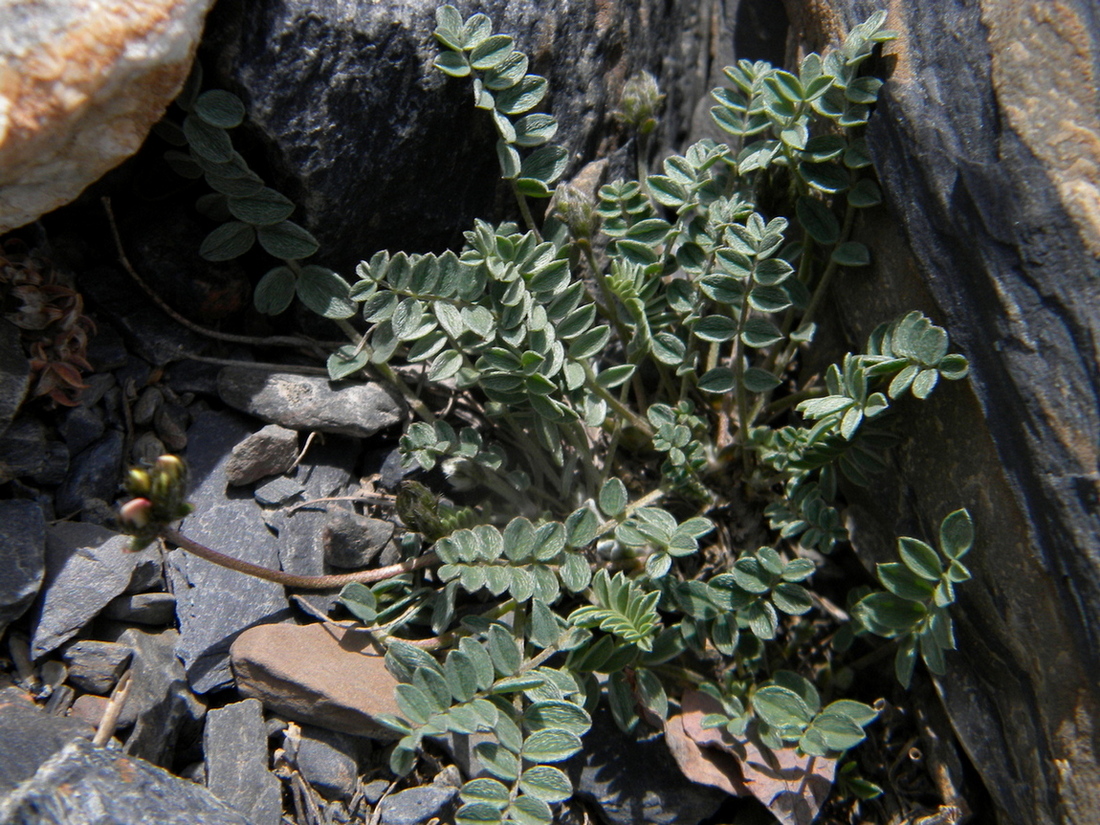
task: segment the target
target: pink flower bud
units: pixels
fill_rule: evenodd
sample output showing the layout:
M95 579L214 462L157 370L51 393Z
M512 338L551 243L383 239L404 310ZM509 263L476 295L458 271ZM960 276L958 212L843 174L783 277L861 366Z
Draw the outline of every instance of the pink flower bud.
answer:
M148 499L142 498L135 498L121 506L120 511L120 519L125 523L133 526L137 528L142 528L148 525L151 519L152 508L152 504Z

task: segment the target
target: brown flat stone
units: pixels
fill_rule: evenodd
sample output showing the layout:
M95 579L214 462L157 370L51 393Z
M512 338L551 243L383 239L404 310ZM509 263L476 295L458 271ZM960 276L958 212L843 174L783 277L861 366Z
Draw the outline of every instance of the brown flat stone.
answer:
M382 650L377 647L368 633L318 623L303 626L280 624L255 626L241 633L230 648L231 664L241 695L259 699L266 707L290 719L342 732L384 739L395 739L395 734L376 721L379 714L400 714L393 695L397 680L385 669Z

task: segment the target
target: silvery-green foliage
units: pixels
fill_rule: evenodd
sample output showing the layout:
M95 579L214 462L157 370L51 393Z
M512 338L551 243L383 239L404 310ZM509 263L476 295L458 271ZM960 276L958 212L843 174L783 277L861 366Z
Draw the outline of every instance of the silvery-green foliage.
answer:
M176 172L189 179L203 179L213 192L201 196L195 205L201 214L220 223L203 240L198 253L207 261L227 261L244 255L258 242L267 253L284 262L268 271L258 282L253 297L255 308L265 314L276 315L286 310L296 295L311 311L328 318L345 319L355 314L355 308L349 299L347 282L335 272L321 265L300 263L318 250L319 243L305 228L288 219L296 208L291 200L267 186L234 148L229 131L243 123L246 108L239 98L225 90L198 91L202 81L201 65L197 63L175 104L186 114L178 130L163 120L162 134L176 136L175 143L188 151L170 150L165 158Z
M214 241L229 251L283 226L285 261L260 281L256 306L281 312L295 293L313 310L342 322L350 340L328 357L333 380L371 371L399 386L419 416L399 440L405 469L442 470L451 488L476 504L455 509L415 481L399 489L397 509L405 525L432 545L440 566L431 573L344 588L342 604L387 641L400 714L386 721L401 737L390 758L395 773L408 773L424 739L449 733L490 735L474 749L487 774L463 785L457 823L552 822L552 805L573 795L569 778L557 765L579 750L596 704L604 700L623 731L668 714L692 669L724 656L701 687L723 705L704 724L829 759L858 744L877 713L863 703L842 699L825 704L811 682L774 664L816 607L808 585L816 567L804 549L828 553L847 539L839 502L841 481L864 486L886 467L883 453L897 436L889 422L903 396L925 400L941 381L966 377L967 359L949 352L948 334L916 311L875 331L862 353L846 355L818 381L799 384L798 355L815 337L814 315L837 269L867 266L870 251L850 238L855 212L882 201L862 133L882 82L860 72L876 44L892 38L878 12L826 56L810 54L791 72L747 60L725 70L730 86L714 90L714 118L733 144L704 140L664 159L657 173L608 183L592 198L563 186L540 230L523 196L548 197L566 168L565 151L550 144L558 123L537 109L550 91L510 36L494 33L490 18L444 6L436 12L437 69L471 84L474 104L494 121L502 177L511 180L526 227L477 221L459 250L428 254L380 251L358 266L354 285L298 262L284 202L262 187L237 195L215 186L257 186L227 136L243 114L224 93L185 97L182 140L192 154L171 161L218 190L203 206L229 215ZM898 640L897 677L907 683L918 654L937 673L954 643L947 609L968 573L959 560L974 541L969 518L962 509L944 520L938 551L915 539L900 539L901 562L877 568L885 592L859 594L847 634L872 633ZM755 549L732 547L719 515L728 503L753 498L760 503L775 541ZM654 126L660 91L644 77L631 85L620 116L642 136ZM406 381L414 372L462 414L437 416L418 400ZM409 642L430 626L438 654ZM365 334L344 321L359 313Z

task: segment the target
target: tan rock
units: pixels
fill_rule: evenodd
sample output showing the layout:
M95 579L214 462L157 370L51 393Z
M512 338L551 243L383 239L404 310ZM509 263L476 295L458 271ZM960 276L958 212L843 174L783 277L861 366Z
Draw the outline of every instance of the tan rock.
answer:
M379 714L400 714L393 695L397 680L385 669L382 650L376 648L370 635L365 632L317 623L303 626L282 624L254 626L241 633L230 648L231 663L239 692L245 696L259 699L266 707L287 718L337 731L385 739L397 737L376 721Z
M0 233L25 224L77 197L82 190L138 150L150 129L178 93L188 73L211 0L30 0L0 4Z

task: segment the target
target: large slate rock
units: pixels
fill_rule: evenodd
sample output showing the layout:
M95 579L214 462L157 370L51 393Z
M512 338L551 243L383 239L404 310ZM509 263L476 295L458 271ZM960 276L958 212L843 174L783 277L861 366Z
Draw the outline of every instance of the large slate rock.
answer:
M183 661L193 689L200 694L229 685L232 681L229 665L229 648L236 636L247 627L263 622L276 622L289 618L289 606L281 586L207 562L178 549L169 554L169 577L177 602L180 636L177 652ZM278 549L251 495L240 489L227 490L226 468L230 461L232 448L252 431L238 415L221 412L209 412L199 415L189 431L186 456L195 484L189 501L195 505L195 513L182 521L180 531L195 541L235 557L270 568L279 569Z
M35 659L43 656L74 636L114 598L127 590L139 564L160 554L154 545L138 553L129 552L130 538L96 525L80 522L58 522L46 531L46 563L45 582L36 607L31 653Z
M209 712L204 733L204 751L207 786L215 795L244 814L257 825L277 825L281 822L282 806L281 782L268 768L269 756L266 730L261 703L254 699L246 699Z
M851 513L857 546L870 564L893 553L894 536L918 530L930 538L941 517L958 506L968 506L977 523L977 546L967 559L976 579L961 588L957 615L960 655L948 656L949 673L936 682L956 731L980 772L1005 823L1100 822L1100 473L1100 374L1097 343L1100 339L1100 127L1095 69L1100 51L1100 24L1094 4L1082 0L1048 3L986 0L894 5L888 25L903 35L885 51L893 71L866 132L890 211L866 222L858 237L871 245L876 265L836 284L844 299L843 320L853 340L862 343L874 325L913 307L931 312L973 364L969 386L946 386L908 420L911 438L896 453L900 478L878 482L874 495L855 498ZM834 27L856 24L881 4L860 0L831 0L818 4L786 3L788 11L812 47L840 36Z
M144 761L107 748L97 748L84 740L71 742L40 767L37 773L0 802L0 825L99 825L103 823L139 823L154 822L160 825L190 825L199 821L205 825L257 825L237 811L219 800L205 788Z
M5 572L0 581L0 637L11 622L19 618L32 603L42 583L45 573L45 523L41 507L35 502L23 500L0 501L0 554Z
M92 727L78 719L54 716L37 707L27 694L16 687L0 688L0 798L8 794L22 782L33 776L40 766L68 743L79 738L90 739L94 734Z
M247 103L256 152L265 150L272 180L301 207L293 219L307 225L321 241L323 258L344 273L380 247L420 251L458 244L475 217L499 218L515 211L513 195L501 185L494 147L496 135L486 112L474 109L467 82L449 80L433 68L436 0L410 0L349 4L335 0L281 0L272 3L228 0L213 10L203 53L209 80L239 93ZM704 74L712 20L709 6L648 0L629 3L585 3L494 0L476 6L491 17L497 31L511 34L531 59L531 71L548 77L551 91L547 103L561 124L555 140L580 161L592 159L598 146L607 155L628 139L611 115L627 77L644 68L656 74L668 99L656 145L673 145L706 87ZM623 153L617 161L621 169L629 158Z

